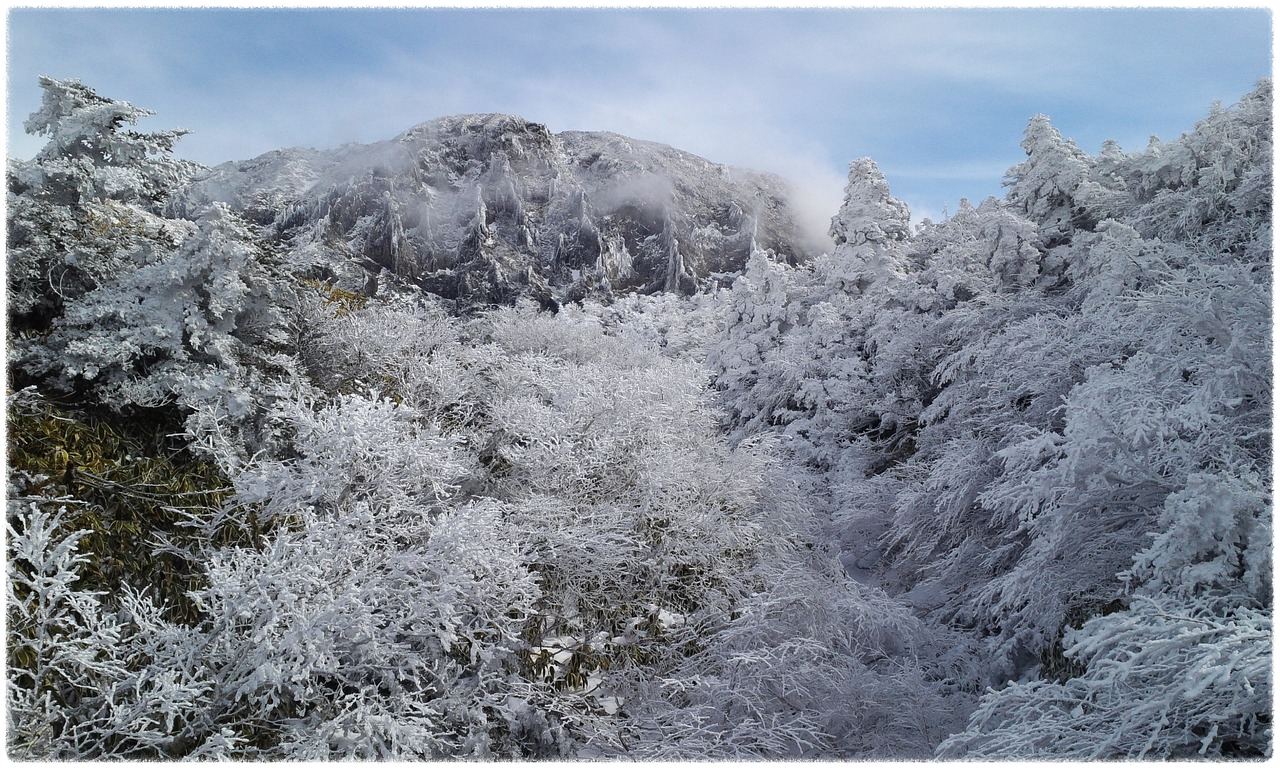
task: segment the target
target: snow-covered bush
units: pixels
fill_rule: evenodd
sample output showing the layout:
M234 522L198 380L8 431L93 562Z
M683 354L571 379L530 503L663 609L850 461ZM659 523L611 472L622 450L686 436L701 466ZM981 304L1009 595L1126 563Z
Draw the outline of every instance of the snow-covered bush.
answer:
M79 567L89 557L76 547L86 531L66 532L61 525L66 509L50 514L35 504L9 501L6 640L9 663L7 693L9 753L12 757L58 759L90 757L98 753L103 722L109 719L109 691L126 676L126 654L120 643L121 630L116 621L102 610L96 594L76 587Z
M259 546L216 550L206 553L209 587L194 596L208 616L206 662L220 671L205 727L211 734L227 727L248 746L239 754L308 759L517 755L524 725L510 710L511 680L519 671L520 634L539 592L532 574L522 565L512 532L494 502L449 503L466 465L449 439L407 407L379 397L348 395L317 409L297 400L276 412L293 435L294 459L256 462L238 476L235 502L243 508L239 518L263 528Z
M1127 611L1090 620L1082 629L1068 633L1065 653L1087 671L1064 682L1038 681L1016 684L984 696L967 729L947 739L938 750L939 757L976 759L1047 758L1056 760L1242 758L1269 757L1272 751L1271 612L1229 605L1213 600L1163 596L1135 598Z
M937 741L954 728L962 711L959 700L945 698L932 657L939 652L936 633L924 627L905 607L874 588L861 587L838 568L797 562L796 556L760 565L756 575L765 586L742 603L738 615L700 650L656 682L662 691L645 704L633 726L633 740L624 754L645 759L862 758L900 759L928 757Z

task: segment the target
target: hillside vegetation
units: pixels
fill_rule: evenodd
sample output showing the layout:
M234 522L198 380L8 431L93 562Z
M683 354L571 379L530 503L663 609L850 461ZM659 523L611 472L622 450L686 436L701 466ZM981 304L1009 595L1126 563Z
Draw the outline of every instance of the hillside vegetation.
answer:
M549 264L521 265L518 248L500 258L504 306L461 301L386 253L345 253L355 243L390 248L370 231L289 221L320 206L308 185L212 194L218 176L171 155L180 134L133 131L144 111L72 81L42 80L45 101L26 126L49 141L32 161L8 160L8 754L12 759L845 758L1259 758L1271 755L1272 471L1272 93L1269 81L1176 139L1127 154L1110 142L1090 157L1038 115L1026 127L1026 161L1008 170L1006 195L915 226L873 160L853 161L830 253L807 259L756 239L749 211L725 209L725 226L703 236L743 258L741 273L704 276L682 255L671 225L636 242L667 255L615 290L586 280L580 248L521 240ZM481 210L450 248L490 253L524 213L485 201L475 168ZM366 266L316 268L320 245ZM573 224L593 228L579 195Z

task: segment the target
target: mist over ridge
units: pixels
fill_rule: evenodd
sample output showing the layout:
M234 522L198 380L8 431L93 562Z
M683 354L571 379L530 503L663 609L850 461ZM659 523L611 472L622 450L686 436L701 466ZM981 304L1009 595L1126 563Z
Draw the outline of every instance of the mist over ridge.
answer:
M190 214L213 201L228 204L324 277L362 265L371 291L381 270L463 305L505 304L524 294L547 305L620 291L690 293L733 280L755 248L769 250L783 263L803 263L832 245L810 211L800 209L791 184L774 174L724 165L666 145L609 132L567 131L553 134L547 126L510 115L492 113L448 116L420 123L387 140L323 150L291 148L215 166L180 193L174 205Z

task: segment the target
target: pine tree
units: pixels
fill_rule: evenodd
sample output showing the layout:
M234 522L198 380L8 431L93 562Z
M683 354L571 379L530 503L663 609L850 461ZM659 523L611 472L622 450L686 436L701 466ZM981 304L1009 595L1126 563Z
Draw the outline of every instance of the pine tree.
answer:
M104 284L124 270L137 268L163 258L192 230L188 223L163 217L165 200L199 168L195 164L172 157L173 144L186 132L180 130L143 133L126 128L152 113L125 102L104 98L78 81L41 77L43 106L24 123L28 133L47 136L49 140L31 161L8 160L8 297L10 332L43 331L63 312L66 303Z

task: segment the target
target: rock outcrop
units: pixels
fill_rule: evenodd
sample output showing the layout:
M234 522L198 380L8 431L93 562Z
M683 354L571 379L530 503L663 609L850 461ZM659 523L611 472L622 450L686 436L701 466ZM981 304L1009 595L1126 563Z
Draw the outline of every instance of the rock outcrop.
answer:
M333 150L283 149L250 160L221 164L198 178L175 203L192 211L212 201L225 202L255 224L293 258L327 269L336 264L360 264L373 279L385 272L463 305L508 303L525 294L548 304L625 291L690 293L729 280L742 270L753 248L769 249L792 264L808 257L783 179L769 174L724 166L664 145L596 132L551 133L545 126L506 114L450 116L418 125L391 140L367 145L350 144Z

